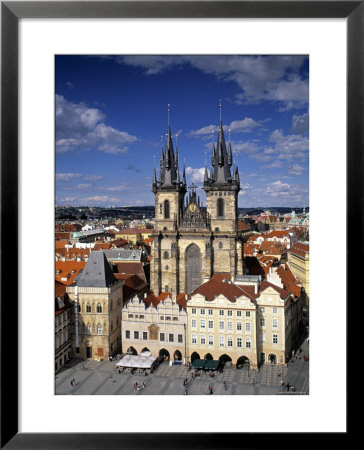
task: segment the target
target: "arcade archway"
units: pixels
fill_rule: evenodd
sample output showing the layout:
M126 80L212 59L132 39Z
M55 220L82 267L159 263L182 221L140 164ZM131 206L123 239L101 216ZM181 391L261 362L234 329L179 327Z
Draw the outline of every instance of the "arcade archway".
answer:
M201 359L199 354L197 352L193 352L191 356L191 362L192 362L196 359Z
M131 346L131 347L128 348L126 354L131 355L137 355L137 352L135 348Z
M169 352L165 349L161 349L159 352L159 357L161 361L165 360L168 361L170 360L170 356Z
M274 354L269 354L268 359L269 363L272 364L277 364L277 356Z

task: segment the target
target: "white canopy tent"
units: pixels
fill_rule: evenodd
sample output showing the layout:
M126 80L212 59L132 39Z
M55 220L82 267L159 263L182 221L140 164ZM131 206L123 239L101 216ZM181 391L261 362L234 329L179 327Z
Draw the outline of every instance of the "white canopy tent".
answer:
M149 355L151 356L146 355L127 355L122 358L117 364L116 362L116 366L121 367L128 367L137 368L150 369L157 358L152 356L150 354L148 351Z

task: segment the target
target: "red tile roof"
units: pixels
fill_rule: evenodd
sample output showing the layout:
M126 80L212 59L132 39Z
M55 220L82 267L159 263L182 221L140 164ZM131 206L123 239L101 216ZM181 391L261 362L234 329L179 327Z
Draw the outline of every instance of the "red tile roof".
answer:
M81 270L85 267L86 263L85 261L55 261L55 280L66 285L69 285L73 283L80 270Z
M199 294L203 295L207 301L211 301L215 299L215 297L219 295L223 295L227 298L232 302L236 302L236 298L241 297L243 294L252 300L256 297L254 293L254 286L240 286L230 283L223 280L230 281L230 273L218 273L213 275L209 281L200 286L200 287L190 294L190 296L194 295Z
M285 266L280 266L277 270L277 274L279 275L286 290L293 293L295 297L299 298L301 293L301 289L298 285L296 279L287 264L283 265Z
M300 256L305 256L307 252L308 254L309 252L309 246L310 245L299 242L298 242L288 251L291 253L296 254Z
M145 274L143 268L143 263L137 262L125 262L121 263L117 263L116 266L117 269L117 273L122 274L135 274L139 276L142 279L146 281Z
M86 259L90 255L91 249L89 248L84 249L76 248L59 248L57 249L56 250L56 254L66 258L66 260L74 260L77 258Z

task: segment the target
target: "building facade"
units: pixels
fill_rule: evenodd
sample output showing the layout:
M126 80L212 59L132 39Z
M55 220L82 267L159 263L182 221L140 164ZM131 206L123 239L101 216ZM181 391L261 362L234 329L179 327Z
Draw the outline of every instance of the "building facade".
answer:
M66 286L56 281L55 290L56 297L55 306L55 372L59 371L71 358L72 354L71 327L71 309L72 305L66 293Z
M153 293L141 300L136 296L125 305L122 310L121 332L122 340L122 352L127 353L139 354L143 351L149 350L153 356L165 357L168 360L172 360L185 361L187 342L187 315L185 307L185 295L179 296L176 301L172 301L171 295L167 293L156 297Z
M292 304L299 302L291 293L256 276L239 276L232 282L229 274L215 274L209 281L205 283L193 293L187 303L188 321L188 355L191 361L197 358L230 361L238 367L244 364L249 364L251 369L256 369L260 363L284 365L295 341L298 330L292 323L293 315L295 320L299 318L295 312L300 310L297 306L292 309Z
M174 152L170 126L169 124L165 149L161 149L160 174L158 181L154 168L153 189L155 196L155 226L151 266L151 290L157 295L163 291L170 292L175 295L181 292L190 293L215 273L228 271L232 277L243 273L243 243L242 232L238 226L238 194L240 190L239 169L233 165L231 144L226 145L222 123L220 119L217 145L212 146L211 166L210 174L206 165L203 186L206 196L206 206L203 205L196 193L197 186L191 185L187 196L187 189L185 173L180 178L178 149Z
M84 359L104 360L116 354L121 352L121 337L120 333L121 317L121 310L123 299L123 290L124 280L116 280L113 275L112 270L103 252L91 252L83 272L79 274L72 286L67 286L67 292L74 305L72 309L72 338L73 356Z

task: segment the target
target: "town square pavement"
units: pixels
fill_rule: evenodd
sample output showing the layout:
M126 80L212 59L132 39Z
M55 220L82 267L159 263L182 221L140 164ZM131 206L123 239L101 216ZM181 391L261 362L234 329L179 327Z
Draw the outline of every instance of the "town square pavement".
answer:
M309 344L305 340L301 346L302 352L297 351L297 360L294 356L285 366L281 367L274 365L262 365L258 371L250 370L247 366L240 369L226 366L222 372L211 378L206 372L192 380L191 373L186 366L175 365L171 366L165 361L150 375L119 373L116 366L117 360L112 361L86 361L74 359L57 373L55 379L55 394L60 395L184 395L186 389L183 383L186 377L188 381L187 390L187 395L201 395L208 394L208 387L212 387L213 395L309 395L309 361L303 360L303 355L309 355ZM139 391L134 391L133 386L137 382L140 386L144 380L145 388ZM296 389L287 391L286 386L288 384ZM74 386L70 385L72 379L76 380ZM226 380L227 389L223 387ZM281 383L285 384L282 388Z

